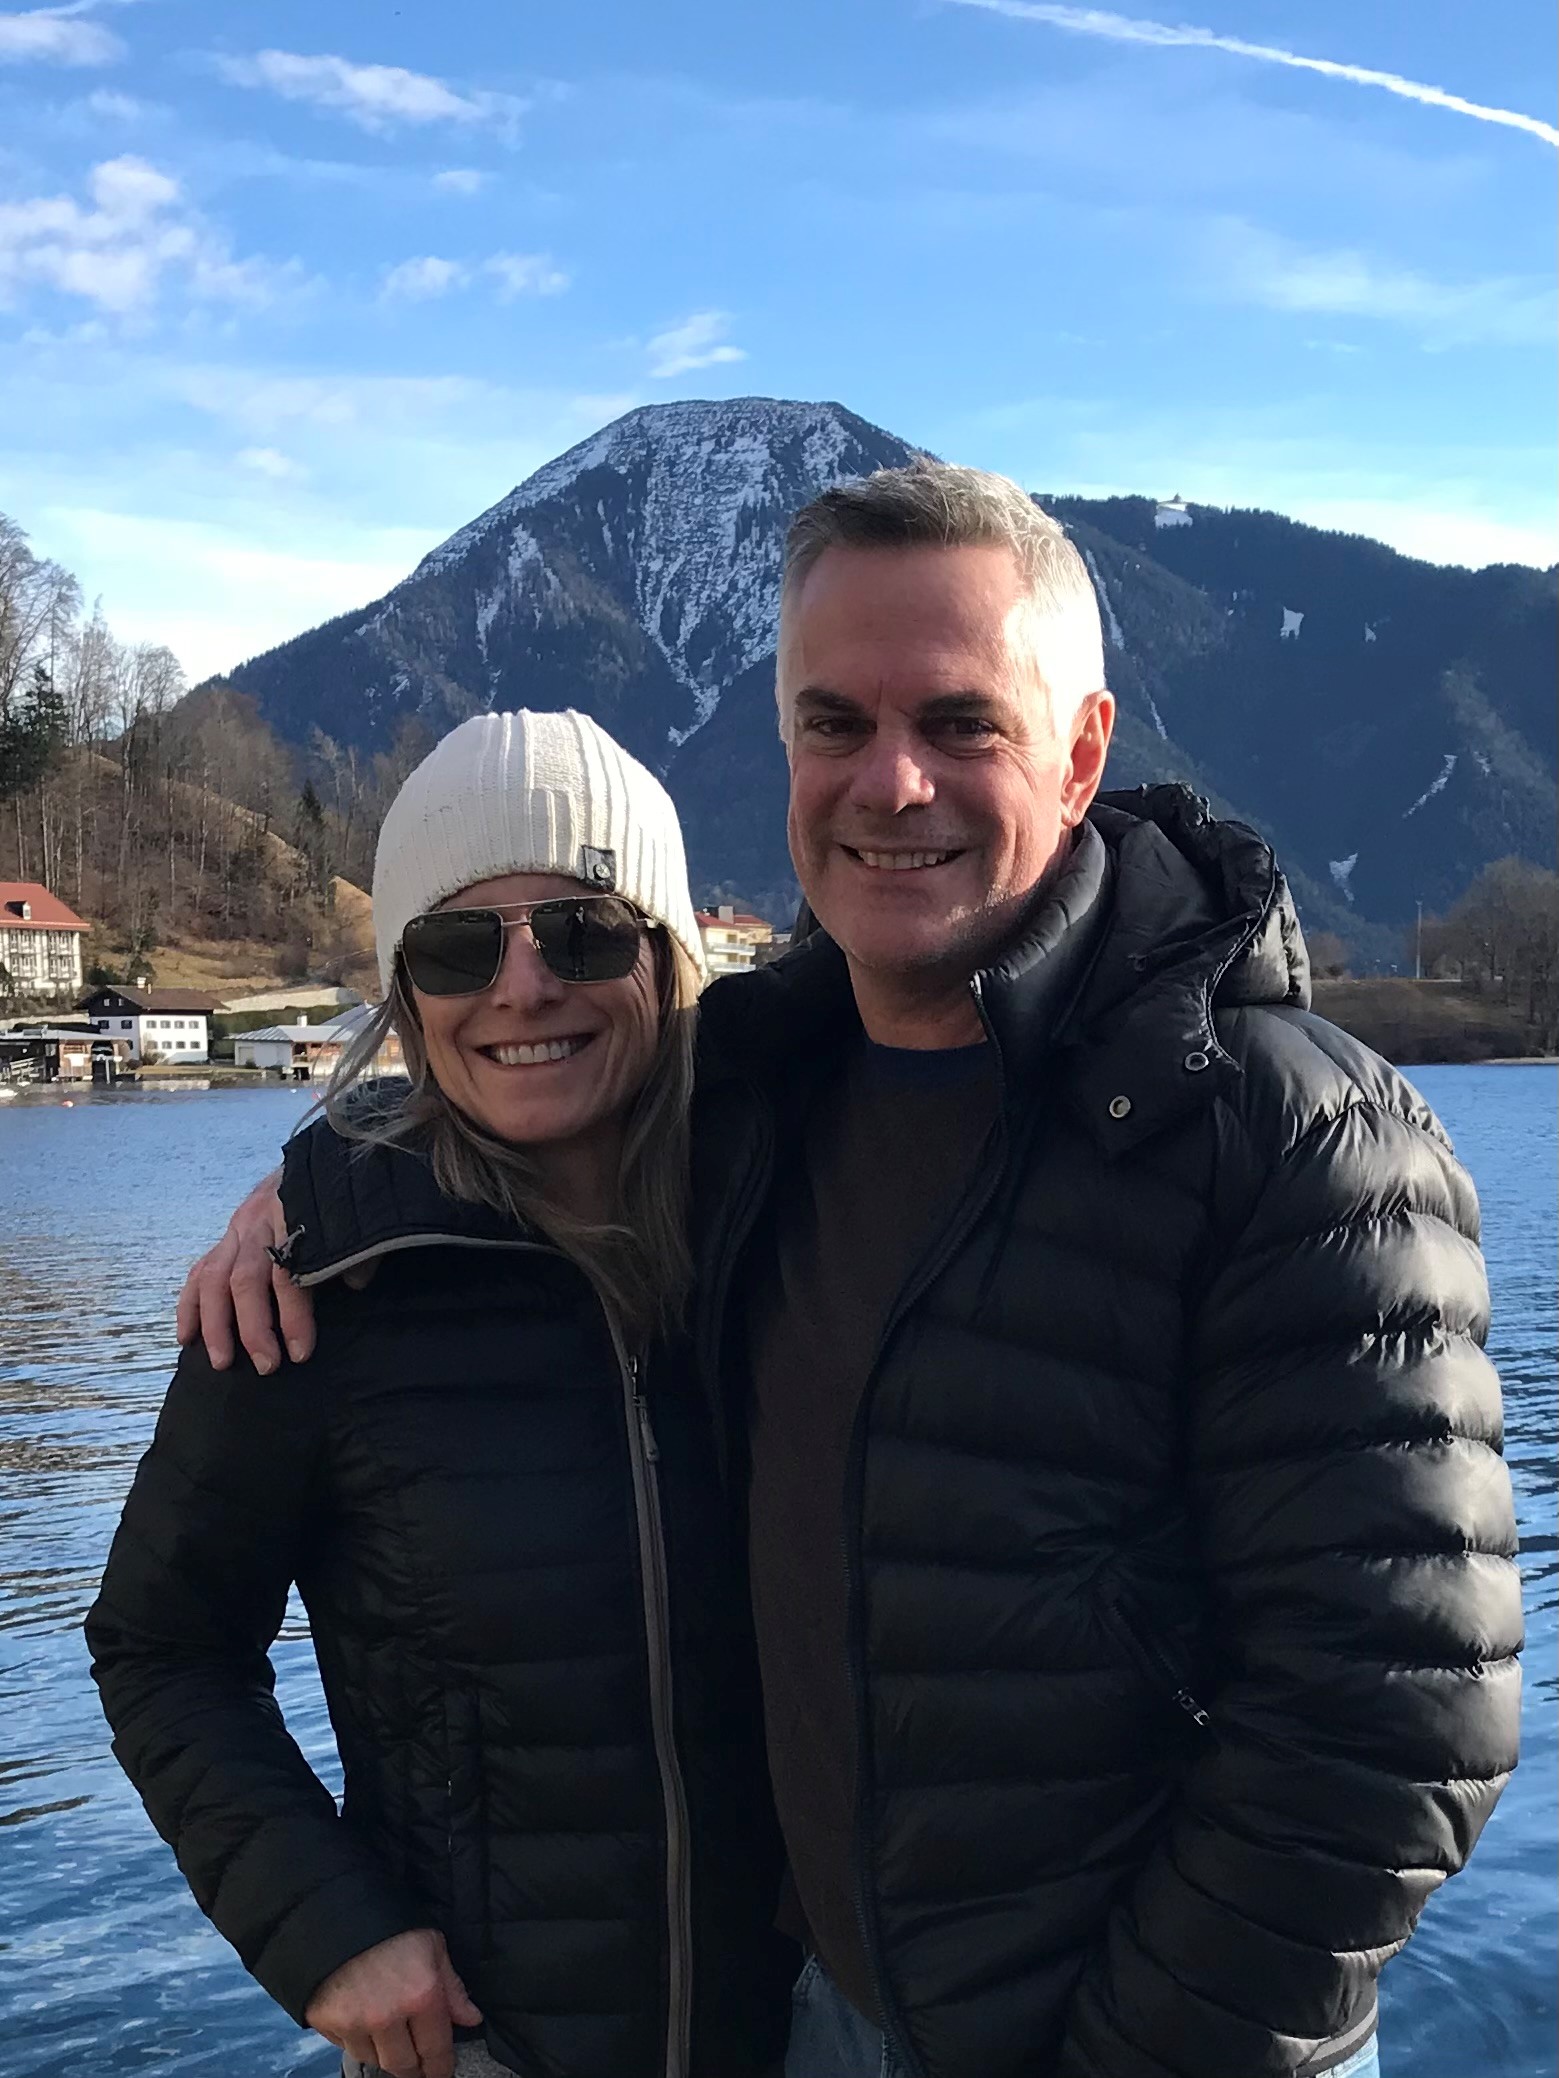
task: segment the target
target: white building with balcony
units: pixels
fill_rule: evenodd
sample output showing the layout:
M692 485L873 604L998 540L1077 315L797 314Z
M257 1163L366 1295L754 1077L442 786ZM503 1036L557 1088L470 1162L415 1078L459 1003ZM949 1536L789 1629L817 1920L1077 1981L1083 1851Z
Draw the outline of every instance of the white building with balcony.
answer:
M35 999L60 998L73 1003L83 987L82 944L89 927L43 885L19 882L0 882L0 996Z

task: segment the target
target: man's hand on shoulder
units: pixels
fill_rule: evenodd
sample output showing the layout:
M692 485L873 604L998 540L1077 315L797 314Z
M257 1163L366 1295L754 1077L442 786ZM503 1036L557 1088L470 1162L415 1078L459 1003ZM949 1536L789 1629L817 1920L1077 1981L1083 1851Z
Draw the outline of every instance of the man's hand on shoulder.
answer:
M235 1357L235 1335L261 1375L275 1371L282 1361L282 1342L294 1362L305 1362L314 1349L314 1319L311 1299L268 1251L285 1240L285 1222L278 1192L281 1171L266 1176L236 1208L223 1239L192 1266L178 1299L176 1335L181 1346L203 1341L213 1369L228 1369Z

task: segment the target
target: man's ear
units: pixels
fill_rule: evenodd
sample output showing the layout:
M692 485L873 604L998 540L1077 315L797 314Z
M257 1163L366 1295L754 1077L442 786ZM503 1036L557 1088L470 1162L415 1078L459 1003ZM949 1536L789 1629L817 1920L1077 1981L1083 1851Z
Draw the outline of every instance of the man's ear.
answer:
M1067 767L1061 787L1061 817L1066 827L1075 828L1082 821L1102 784L1116 713L1115 698L1106 689L1086 696L1073 720Z

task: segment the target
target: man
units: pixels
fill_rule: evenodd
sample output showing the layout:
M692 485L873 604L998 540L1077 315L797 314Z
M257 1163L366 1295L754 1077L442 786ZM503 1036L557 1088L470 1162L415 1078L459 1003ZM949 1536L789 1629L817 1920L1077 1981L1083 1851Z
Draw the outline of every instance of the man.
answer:
M1473 1192L1428 1108L1384 1062L1310 1014L1303 940L1267 846L1174 787L1096 800L1113 722L1092 585L1065 534L1004 480L928 464L827 492L792 525L781 614L777 699L791 769L790 847L816 930L787 958L704 998L698 1166L701 1371L744 1422L753 1593L775 1795L791 1866L790 1918L813 1952L799 1988L789 2078L1277 2078L1374 2073L1375 1979L1440 1881L1463 1863L1515 1759L1520 1609ZM269 1202L250 1200L233 1280L245 1346L269 1354ZM224 1337L231 1244L187 1288L180 1328ZM307 1351L300 1296L278 1280L286 1337Z

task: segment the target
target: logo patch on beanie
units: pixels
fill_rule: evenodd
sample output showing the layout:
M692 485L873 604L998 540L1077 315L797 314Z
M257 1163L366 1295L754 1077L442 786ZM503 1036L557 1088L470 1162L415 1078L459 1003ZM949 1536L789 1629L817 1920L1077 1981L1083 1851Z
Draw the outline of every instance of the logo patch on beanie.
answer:
M588 846L581 846L580 878L605 892L615 891L617 880L616 851Z

